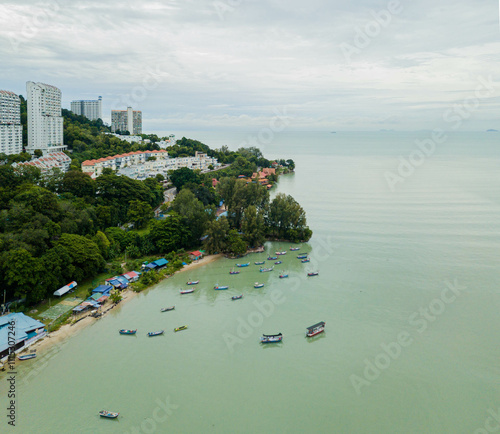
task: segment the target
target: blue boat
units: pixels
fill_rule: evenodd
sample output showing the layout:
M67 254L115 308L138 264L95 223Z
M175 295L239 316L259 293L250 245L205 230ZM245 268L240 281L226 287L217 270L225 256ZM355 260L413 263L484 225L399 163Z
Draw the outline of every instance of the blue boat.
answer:
M286 273L282 273L284 274L280 274L279 276L280 280L282 278L288 278L288 274Z
M274 267L274 266L270 268L260 268L260 272L268 272L273 271Z
M261 343L277 343L282 342L283 337L281 332L280 334L272 335L266 335L264 334L260 339Z
M266 259L269 260L277 260L277 256L270 256Z
M302 259L301 262L302 263L306 263L310 262L310 259L308 258L304 258L306 259Z
M254 262L255 265L262 265L266 262L264 261L257 261L259 262Z
M32 354L27 354L18 356L18 359L22 361L24 360L28 360L36 357L36 353L30 353Z
M275 264L282 264L282 261L277 261L275 262L273 263Z
M215 287L214 285L214 290L226 290L230 287L226 286L222 286L216 285Z
M254 285L254 288L260 288L264 287L264 283L260 283L256 282Z
M313 272L311 272L307 273L308 278L309 277L314 276L318 276L319 274L319 272L317 271Z
M138 329L132 330L126 329L122 329L118 331L120 332L118 333L126 335L131 335L136 334L137 330Z
M162 331L150 332L148 334L149 337L156 336L164 334L164 330L160 330Z
M117 418L119 414L120 413L111 412L103 410L104 411L100 411L99 414L101 417L110 418Z
M235 296L234 297L233 295L231 299L234 300L242 299L243 295L243 294Z
M241 272L236 270L234 270L234 269L230 271L229 274L232 275L238 274Z
M290 247L290 251L296 251L300 250L300 247Z
M298 255L297 258L299 259L303 259L307 258L308 255L306 254L302 254L304 255Z
M188 280L187 285L194 285L199 284L200 280L195 280L197 281L189 281Z
M246 263L242 264L236 264L237 267L247 267L251 264L249 263Z

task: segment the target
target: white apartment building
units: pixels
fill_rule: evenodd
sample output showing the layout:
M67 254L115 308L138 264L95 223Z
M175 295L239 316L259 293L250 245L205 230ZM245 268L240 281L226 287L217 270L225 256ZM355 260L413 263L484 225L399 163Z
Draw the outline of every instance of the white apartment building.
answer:
M84 116L90 120L102 119L102 98L100 95L97 100L75 100L71 102L71 111L76 114Z
M63 118L61 115L61 92L57 87L41 83L27 82L27 105L28 127L28 145L26 150L32 154L38 149L42 150L44 155L56 152L62 152L67 148L63 144Z
M22 152L22 129L20 113L20 99L18 95L9 91L0 90L0 153L3 153L7 155L17 154Z
M131 106L126 109L128 110L111 110L111 130L114 134L117 131L123 132L128 131L132 135L137 135L142 134L142 111L133 111Z
M11 166L16 167L26 165L37 167L41 170L42 174L48 174L52 169L57 168L63 172L67 172L69 170L71 162L71 158L63 152L54 152L47 155L32 160L28 162L20 163L15 163Z

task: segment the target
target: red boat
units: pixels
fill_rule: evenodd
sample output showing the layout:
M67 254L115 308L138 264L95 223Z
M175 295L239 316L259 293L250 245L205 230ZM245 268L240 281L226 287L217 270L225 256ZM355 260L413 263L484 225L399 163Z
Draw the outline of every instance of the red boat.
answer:
M306 328L308 329L307 330L306 337L312 337L324 332L325 326L325 321L324 323L323 321Z

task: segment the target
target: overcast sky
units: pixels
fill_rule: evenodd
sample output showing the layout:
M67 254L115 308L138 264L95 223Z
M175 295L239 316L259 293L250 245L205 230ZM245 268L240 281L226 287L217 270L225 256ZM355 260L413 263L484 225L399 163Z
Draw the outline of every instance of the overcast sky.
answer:
M0 88L26 95L25 81L39 81L57 86L63 91L63 107L68 108L72 99L95 99L102 94L104 120L109 122L111 109L125 109L128 104L143 112L143 128L145 132L191 129L250 129L267 125L279 113L285 112L293 120L292 128L303 130L415 130L447 126L442 116L457 104L468 103L466 130L500 129L500 34L498 0L394 0L390 1L366 0L165 0L161 1L95 0L3 0L0 6ZM489 77L494 83L476 99L476 89Z

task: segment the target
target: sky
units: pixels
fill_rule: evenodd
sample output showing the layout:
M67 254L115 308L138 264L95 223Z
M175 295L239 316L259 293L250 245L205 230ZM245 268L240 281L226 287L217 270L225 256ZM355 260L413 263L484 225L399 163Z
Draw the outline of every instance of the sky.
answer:
M495 0L369 0L222 0L104 1L84 0L3 0L0 6L0 88L26 96L26 81L44 82L60 88L63 94L63 107L69 109L71 100L103 98L103 119L109 123L111 110L132 107L143 112L143 132L178 130L249 130L274 125L279 117L287 115L289 129L309 131L339 131L447 129L453 128L453 119L459 116L464 130L500 129L500 41L499 2Z

